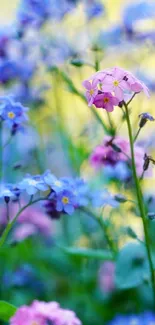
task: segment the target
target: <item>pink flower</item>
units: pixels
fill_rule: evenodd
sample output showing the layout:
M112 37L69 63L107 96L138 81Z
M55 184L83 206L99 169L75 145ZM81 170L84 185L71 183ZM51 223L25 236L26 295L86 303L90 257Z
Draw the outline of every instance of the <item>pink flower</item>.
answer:
M62 309L57 302L44 302L35 300L30 306L23 306L19 308L15 314L10 320L10 325L47 325L51 320L52 325L82 325L81 321L77 318L75 313L73 311L65 309Z
M122 101L124 98L124 91L130 91L130 88L128 84L124 79L125 75L125 71L121 69L116 67L117 68L114 68L111 75L109 74L107 74L104 80L104 84L102 86L102 90L105 92L114 92L115 95L119 101Z
M128 85L129 85L131 91L135 92L136 93L140 93L138 92L144 91L144 92L148 98L150 96L149 94L149 90L144 83L139 80L133 75L129 72L127 72L126 76Z
M98 282L99 280L99 286L102 292L109 293L113 291L115 287L114 279L115 275L115 264L113 262L109 261L105 261L101 266L99 272L99 277Z
M98 87L97 89L98 80L96 79L95 78L92 82L92 83L87 80L86 79L83 83L84 88L85 87L87 91L86 92L86 97L88 102L88 106L91 106L93 103L95 97L98 93Z
M118 67L113 67L115 68L102 70L97 72L89 78L82 83L87 90L86 95L89 107L94 103L95 106L104 108L110 112L113 110L113 106L118 105L118 103L124 100L125 101L127 95L133 95L133 93L138 93L143 91L149 97L149 91L145 84L138 79L128 71ZM102 101L103 96L108 94L112 96L114 95L117 100L117 102L109 104L104 107Z
M106 136L102 144L97 146L93 151L90 157L90 163L94 168L98 169L104 166L115 166L117 163L122 161L129 162L131 167L131 154L129 141L125 139L118 136L114 138L107 136ZM139 177L141 176L143 171L144 157L145 152L143 148L140 146L135 144L134 146L135 162L136 166L137 174ZM145 174L146 176L150 176L151 174L149 169Z
M98 94L94 99L93 104L98 108L104 108L106 111L111 112L114 110L114 106L118 105L119 104L119 100L110 93L101 93L103 94Z
M113 166L119 161L125 161L127 160L127 156L123 153L126 153L127 155L129 148L129 142L126 140L120 137L111 138L110 136L106 136L102 144L96 147L90 157L90 162L93 167L98 168L102 168L100 167L109 165ZM117 151L113 149L112 144L117 146L122 152L117 152Z
M10 325L46 325L46 320L42 317L38 317L33 309L33 308L26 306L22 306L22 307L18 309L14 316L10 319Z

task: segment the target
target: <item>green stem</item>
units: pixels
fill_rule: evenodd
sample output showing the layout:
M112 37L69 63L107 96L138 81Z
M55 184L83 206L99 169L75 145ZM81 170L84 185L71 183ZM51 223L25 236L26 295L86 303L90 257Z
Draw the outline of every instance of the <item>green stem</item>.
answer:
M102 217L103 216L97 217L93 212L88 209L84 208L81 208L79 209L88 215L94 220L98 223L103 232L107 242L109 246L109 247L115 256L117 253L117 251L114 244L107 231L107 227Z
M124 101L124 105L126 113L126 118L128 129L130 144L131 154L132 164L133 176L134 178L136 191L138 204L139 205L139 209L143 224L145 239L146 248L147 252L151 278L153 294L154 298L154 308L155 306L155 284L154 269L151 255L151 251L149 241L149 236L147 227L147 223L145 209L144 205L143 200L142 194L139 182L136 171L136 167L134 153L134 144L133 140L131 124L128 110L128 106Z
M8 235L10 232L16 221L19 216L25 209L33 204L38 202L42 200L47 200L47 198L41 198L37 199L33 201L30 198L30 202L29 200L28 204L21 208L13 219L14 220L9 221L0 239L0 248L2 247L6 240L8 236Z
M134 141L135 142L136 141L141 130L141 128L139 128L135 136Z
M3 148L2 133L2 121L0 121L0 181L2 181L3 171Z

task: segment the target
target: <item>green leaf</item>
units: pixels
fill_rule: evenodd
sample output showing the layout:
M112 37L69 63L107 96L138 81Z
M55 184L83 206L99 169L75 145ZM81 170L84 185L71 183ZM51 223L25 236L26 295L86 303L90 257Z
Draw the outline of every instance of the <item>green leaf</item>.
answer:
M92 258L102 260L114 260L114 256L109 252L102 250L98 250L82 248L74 248L60 247L63 251L69 255L82 258Z
M14 306L4 301L0 301L0 320L7 322L8 322L11 317L13 316L16 311L17 308Z
M120 289L127 289L136 287L144 283L147 278L148 280L149 274L149 272L147 256L145 247L141 244L133 243L129 243L123 247L119 253L116 265L116 286Z

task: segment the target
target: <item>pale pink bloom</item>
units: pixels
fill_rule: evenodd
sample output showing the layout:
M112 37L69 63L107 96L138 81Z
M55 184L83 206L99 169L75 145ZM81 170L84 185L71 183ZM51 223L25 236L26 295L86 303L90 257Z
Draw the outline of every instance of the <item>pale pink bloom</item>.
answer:
M54 325L82 325L81 321L79 320L74 312L70 310L64 309L61 308L58 303L54 302L40 302L36 300L30 305L32 306L24 306L20 307L10 321L10 325L47 325L49 320Z
M114 282L115 276L115 264L113 262L109 261L105 261L101 266L99 270L99 277L98 279L100 290L104 292L105 293L111 293L115 288L115 280Z
M55 316L58 312L60 308L58 303L56 302L47 302L39 301L35 300L32 304L31 306L35 312L36 314L36 315L40 316L50 319L50 318Z
M16 241L22 241L29 237L30 236L35 235L37 233L37 229L33 224L29 224L26 223L19 225L18 226L14 231L13 236Z
M127 82L129 86L131 91L137 93L142 92L140 91L144 91L144 92L148 98L150 96L149 94L149 90L146 85L134 76L134 75L127 71L126 75L127 79Z
M59 309L59 312L54 316L56 317L50 319L53 320L54 324L55 325L82 325L81 321L77 318L75 313L72 311L71 310Z
M102 86L102 91L107 92L114 92L115 95L120 102L124 99L124 91L130 91L130 88L127 82L123 79L125 75L125 71L121 69L116 67L117 68L114 68L111 75L106 75L105 80L104 78L104 83Z
M118 105L119 104L119 100L110 93L101 93L103 94L98 94L95 98L93 102L94 105L98 108L104 108L106 111L111 112L114 110L114 106Z
M98 93L98 87L97 89L98 81L99 80L95 79L92 82L92 84L90 81L86 80L83 82L83 85L86 89L86 97L88 102L88 106L91 106L93 103L95 97Z
M33 309L33 308L27 306L23 306L19 308L15 314L10 320L10 325L46 325L46 320L42 317L38 317L35 313Z

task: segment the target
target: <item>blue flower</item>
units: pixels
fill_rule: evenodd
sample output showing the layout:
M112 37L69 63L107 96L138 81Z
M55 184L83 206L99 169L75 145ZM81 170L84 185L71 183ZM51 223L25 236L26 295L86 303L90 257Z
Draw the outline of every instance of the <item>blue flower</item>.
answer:
M155 320L155 315L151 312L145 312L145 313L138 315L119 315L114 318L108 325L149 325L154 324Z
M45 183L43 179L40 175L33 176L29 175L27 175L18 185L19 189L24 190L26 191L28 195L33 195L35 194L39 191L43 191L43 192L48 190L49 188Z
M127 181L131 176L131 172L127 164L128 163L122 162L124 161L120 161L114 166L105 166L104 170L104 174L106 178L115 179L122 181Z
M94 0L94 1L89 2L91 3L86 4L86 13L88 20L90 20L96 17L97 17L101 16L104 12L105 9L103 4L99 1Z
M19 67L16 61L14 60L9 59L5 58L7 59L0 60L0 79L1 83L7 84L6 83L8 82L18 78L19 74Z
M118 201L116 201L115 197L105 189L102 191L97 191L92 194L92 205L95 207L103 207L107 205L108 205L114 208L117 208L119 205Z
M60 179L60 180L57 178L52 174L50 173L52 172L48 171L43 175L44 182L48 185L49 185L51 189L57 193L61 192L65 187L65 183Z
M124 25L126 26L127 30L132 32L133 30L133 25L139 20L151 18L154 18L155 16L155 5L154 1L151 2L143 0L141 1L136 2L138 3L134 3L130 4L125 8L123 17Z
M104 48L108 46L119 45L122 43L123 37L124 32L122 27L118 25L118 26L116 25L105 31L100 30L102 31L99 34L98 38L98 42L100 45L100 46Z
M74 185L75 189L74 190L74 194L76 195L77 201L77 205L82 207L83 206L87 206L89 204L90 198L90 189L88 185L83 179L77 178L76 180L75 178Z
M67 190L64 190L57 195L56 210L60 212L65 212L70 215L73 214L76 204L77 204L76 197L73 193Z
M15 195L12 190L13 186L14 185L8 184L1 184L0 187L0 198L7 198L9 199L15 197Z
M19 125L23 123L28 120L28 117L26 113L28 110L29 109L23 106L19 103L14 101L11 97L7 97L7 96L5 97L0 97L0 101L3 103L0 106L0 113L1 119L5 121L9 126L9 127L13 127L13 125Z

